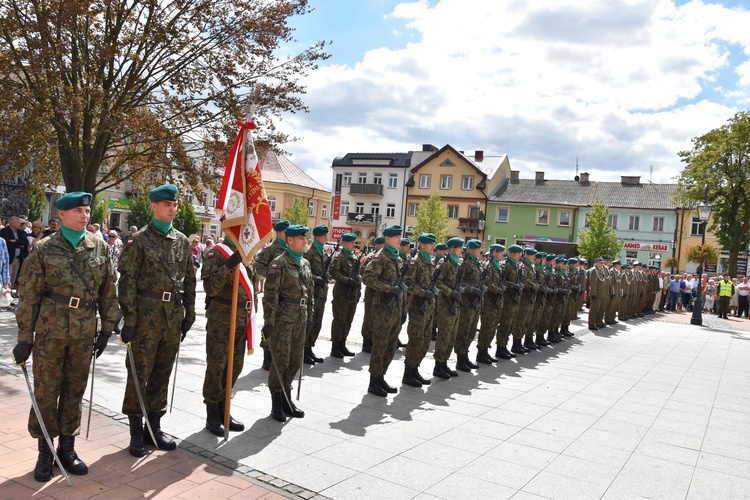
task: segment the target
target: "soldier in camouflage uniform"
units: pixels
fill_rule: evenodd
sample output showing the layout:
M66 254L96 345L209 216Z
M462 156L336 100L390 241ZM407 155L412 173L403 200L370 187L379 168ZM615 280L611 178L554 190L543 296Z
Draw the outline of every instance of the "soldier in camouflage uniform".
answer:
M201 273L206 299L206 369L203 387L203 395L207 413L206 427L212 433L218 436L224 436L223 426L225 406L228 352L228 340L230 327L234 268L241 264L241 254L236 251L233 243L227 238L222 245L217 245L206 254ZM235 327L235 339L233 349L232 381L231 386L233 388L244 366L244 350L247 339L247 332L250 309L253 305L244 288L239 286ZM244 431L244 425L230 416L230 431Z
M532 334L536 335L535 339L531 337L535 346L547 346L548 344L543 335L540 335L540 331L543 320L543 313L546 307L547 297L547 278L545 260L547 253L539 251L535 255L535 263L534 268L535 278L535 282L539 285L539 289L536 294L534 310L532 313L531 324Z
M347 233L342 236L341 250L333 259L329 270L331 276L335 281L332 304L333 314L333 320L331 328L331 335L332 345L331 356L337 358L356 355L346 347L345 343L348 336L360 296L361 278L359 258L355 253L355 243L358 235L351 233Z
M511 359L516 356L507 349L507 344L513 330L513 326L516 322L523 290L522 273L520 260L523 249L518 245L512 245L507 249L508 255L502 267L504 275L503 280L506 285L506 293L504 293L503 306L503 311L497 332L497 344L496 357L502 359Z
M447 241L448 253L441 266L441 271L436 286L440 293L436 305L438 334L434 351L435 365L433 375L446 380L458 376L458 372L449 368L447 362L451 355L456 339L461 311L460 303L462 287L461 283L463 271L461 269L463 262L461 258L462 252L463 240L459 238L452 238Z
M410 298L408 302L409 314L409 321L407 329L408 339L405 356L405 369L402 382L407 385L418 387L429 385L431 381L423 378L419 372L418 368L425 356L430 345L435 307L435 295L438 293L434 285L430 289L435 271L433 258L436 236L431 233L424 233L419 236L417 241L419 254L411 260L404 279Z
M285 236L286 250L272 261L267 274L263 300L264 318L263 333L273 354L268 384L272 400L271 417L280 422L284 422L287 416L303 418L305 413L293 403L291 392L293 381L298 371L302 366L302 358L308 321L312 321L314 308L314 281L309 264L303 257L303 252L307 244L306 235L309 229L299 225L291 225L286 228Z
M255 254L252 265L253 271L259 283L266 278L271 263L275 258L284 253L286 248L285 231L290 224L288 220L281 220L275 224L274 229L276 236L275 240ZM270 370L271 362L271 354L268 348L266 340L261 340L260 347L264 349L262 367L265 370Z
M525 354L536 348L532 338L531 323L531 315L534 309L535 297L539 287L535 280L535 275L533 267L535 259L536 250L532 248L525 248L523 252L524 256L522 263L522 281L524 288L521 303L513 327L513 333L514 339L511 352L515 354ZM525 346L522 342L524 335L527 336Z
M499 244L491 244L490 249L490 258L486 264L487 268L485 279L486 292L484 296L484 302L481 313L481 325L478 337L478 350L476 358L477 363L491 364L497 361L488 351L492 341L496 334L502 313L504 286L502 281L503 271L501 261L505 247Z
M375 291L365 283L364 302L364 314L361 332L363 339L363 352L370 353L372 349L372 329L374 321L372 315L372 307ZM375 250L369 253L362 262L361 268L365 269L367 265L384 246L385 240L383 236L379 236L374 239Z
M152 189L149 195L154 216L149 224L131 237L123 249L118 266L120 277L118 284L119 300L124 320L120 339L131 348L148 420L157 443L152 443L150 434L144 436L142 413L132 376L130 363L126 360L128 375L122 410L129 418L131 438L129 452L136 457L145 456L145 444L156 444L159 449L174 450L177 444L161 431L160 420L166 411L168 384L179 344L183 340L195 320L195 269L187 237L172 227L172 222L178 211L177 187L171 183Z
M315 297L314 312L311 326L306 335L304 357L304 363L310 365L323 362L323 358L316 356L312 349L315 345L322 327L322 322L327 299L329 276L322 276L323 270L326 266L326 261L330 262L333 256L326 256L324 245L327 241L329 230L328 226L324 224L314 227L312 231L313 237L312 243L304 256L309 263L315 280L314 293Z
M544 279L543 283L544 291L543 308L541 314L542 317L537 332L537 338L542 337L547 333L546 344L557 343L560 341L558 337L553 331L552 311L556 300L556 270L554 264L555 254L549 253L539 259L545 264L543 265ZM536 342L538 346L540 342Z
M483 271L483 267L479 260L481 253L481 241L473 239L467 242L467 251L463 262L462 285L464 289L461 298L461 310L455 345L455 349L458 359L456 368L467 373L479 366L470 361L468 354L469 348L476 335L478 322L484 294L484 289L480 282Z
M560 339L564 339L566 330L570 322L570 319L567 314L570 297L570 277L568 274L567 259L564 255L556 256L555 261L559 269L558 286L558 300L559 304L553 312L557 326L556 331Z
M442 260L443 260L447 257L448 249L446 243L439 243L435 245L434 265L438 266ZM431 340L436 342L437 338L437 311L433 316L433 324L431 334Z
M579 260L572 256L568 261L569 287L571 292L568 298L568 303L566 315L567 322L564 326L564 331L560 332L566 337L570 337L574 336L569 329L570 322L576 317L578 298L581 292L582 287L581 282L581 270L579 266Z
M82 475L88 472L86 464L79 459L74 449L75 436L80 433L82 398L86 388L92 354L101 355L113 330L118 314L114 272L106 243L86 231L90 216L91 194L74 191L55 201L62 224L61 230L35 244L34 250L26 260L19 276L20 292L16 318L18 326L18 343L13 350L14 362L23 364L33 352L34 393L46 428L52 439L60 435L58 456L66 470L73 474ZM29 415L28 429L31 436L38 439L38 458L34 471L36 481L48 481L52 476L53 457L33 409ZM97 337L97 308L103 324Z
M377 319L377 325L372 328L372 349L370 361L370 380L368 392L384 398L388 393L396 393L397 389L387 384L384 377L397 349L398 335L401 328L402 311L406 286L401 282L399 287L399 279L403 265L398 249L401 239L402 230L400 226L393 225L384 229L383 233L385 242L384 246L367 265L362 276L362 281L374 290L372 317Z

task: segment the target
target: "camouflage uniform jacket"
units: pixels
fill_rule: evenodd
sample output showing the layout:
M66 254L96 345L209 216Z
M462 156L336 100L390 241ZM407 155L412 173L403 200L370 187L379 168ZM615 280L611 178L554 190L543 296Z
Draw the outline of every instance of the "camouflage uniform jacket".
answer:
M357 274L360 276L353 276L356 263L358 257L355 255L349 256L342 250L335 255L329 268L330 275L335 280L336 285L344 287L344 289L348 288L350 278L359 278L361 281L361 264ZM359 283L353 290L352 294L358 294L360 289Z
M266 246L255 254L252 267L253 271L256 276L266 278L272 261L277 257L285 252L286 247L277 237L272 243Z
M314 281L308 261L303 258L299 264L285 251L274 259L268 269L263 300L264 318L264 325L274 326L278 318L283 317L287 308L292 307L302 307L285 301L300 301L305 298L306 303L303 309L306 313L306 317L312 319L314 303Z
M433 259L427 260L420 254L416 255L410 262L404 278L404 283L407 285L409 294L415 297L424 298L425 292L431 283L434 272L436 268L436 264ZM416 302L420 304L422 301Z
M378 292L387 295L390 287L395 285L398 279L403 262L400 257L394 257L386 248L379 250L368 263L362 275L362 282L367 286Z
M83 300L92 300L90 292L70 263L64 252L68 252L94 291L94 299L102 321L101 331L111 332L118 317L118 311L115 275L105 242L88 232L75 250L63 236L62 231L58 232L38 242L24 263L23 270L19 277L20 295L16 318L18 325L18 342L34 343L34 333L53 339L77 339L94 338L97 330L96 309L82 307L72 308L44 296L45 292L52 292L68 297L77 297Z
M462 285L464 288L462 295L462 300L467 305L469 305L475 296L473 290L479 286L483 270L482 265L477 258L472 257L471 258L467 252L467 257L463 259L462 269L463 267L462 281Z
M502 269L503 269L506 291L511 293L504 293L504 301L509 301L514 300L518 292L515 289L516 283L522 283L522 279L519 279L518 272L520 263L517 261L513 261L509 258L503 259Z
M455 288L457 284L458 272L462 264L462 260L460 259L455 263L449 256L441 261L441 271L436 284L436 288L440 291L440 295L446 303L450 304L452 302L451 293Z
M201 277L203 281L203 285L207 298L207 308L211 298L217 297L226 301L232 301L233 280L234 274L233 270L228 269L225 264L226 260L223 254L218 250L210 250L206 255L201 272ZM247 314L244 306L250 300L243 286L238 286L238 315L241 316ZM230 306L221 305L228 309Z
M322 253L317 250L314 245L311 245L307 252L304 253L304 257L309 263L311 272L313 276L313 280L317 280L318 277L322 277L324 283L320 286L316 287L317 291L316 298L327 297L329 276L321 276L325 262L328 257L324 252Z
M530 261L524 259L522 269L522 282L524 286L524 293L527 300L533 303L535 298L536 291L539 290L535 280L535 274L533 266Z
M173 228L165 236L151 222L131 237L122 252L118 268L121 274L118 284L119 298L125 326L137 326L140 307L162 309L170 323L170 327L174 328L182 322L182 309L184 305L184 320L195 321L196 276L189 243L185 235ZM167 302L151 299L144 301L138 297L138 292L169 292L182 294L182 301L173 299ZM162 260L162 256L170 273L167 275Z

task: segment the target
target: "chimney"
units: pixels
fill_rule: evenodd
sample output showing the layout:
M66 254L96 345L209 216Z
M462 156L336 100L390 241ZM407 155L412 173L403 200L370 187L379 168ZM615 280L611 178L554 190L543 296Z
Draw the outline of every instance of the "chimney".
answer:
M639 186L640 184L640 176L621 176L621 185L635 186Z
M536 171L535 175L535 179L537 183L543 183L545 179L544 178L544 172L542 171Z
M475 153L475 161L479 162L483 161L483 150L476 150Z
M436 146L429 144L423 144L422 147L422 151L425 152L433 152L438 151L438 148Z
M511 183L518 184L519 182L519 171L515 170L511 170L510 175L510 177Z
M585 183L589 183L589 174L588 172L584 172L580 174L580 183L584 184Z

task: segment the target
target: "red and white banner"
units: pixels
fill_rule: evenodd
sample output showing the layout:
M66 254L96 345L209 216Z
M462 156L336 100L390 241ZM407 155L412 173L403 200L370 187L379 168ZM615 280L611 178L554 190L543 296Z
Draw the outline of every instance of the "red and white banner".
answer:
M256 299L253 294L253 285L248 275L245 265L240 265L240 284L245 291L251 302L253 302L248 310L249 319L246 331L247 337L247 347L249 352L257 348L260 344L261 336L258 332L256 315L254 307L254 303ZM235 251L221 242L213 247L221 252L225 259L228 259Z
M332 226L331 237L334 239L340 239L343 235L352 231L352 227L340 227L334 226L333 228Z

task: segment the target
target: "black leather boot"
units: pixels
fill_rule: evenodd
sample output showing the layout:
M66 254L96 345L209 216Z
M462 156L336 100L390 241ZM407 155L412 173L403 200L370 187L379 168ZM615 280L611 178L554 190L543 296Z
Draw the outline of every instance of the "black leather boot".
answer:
M52 452L44 438L40 438L38 441L38 450L39 452L37 461L34 470L34 479L39 482L46 482L50 480L52 476L53 468L52 470L54 460Z
M549 345L542 334L538 334L536 335L535 344L538 346L542 347L547 346Z
M477 353L476 359L477 363L492 364L498 360L490 356L487 349L479 349Z
M230 413L229 424L229 430L237 432L244 431L245 427L244 424L234 419ZM224 400L219 402L218 406L219 414L222 424L223 424L225 415L225 405L226 401Z
M452 377L451 376L448 370L446 362L442 362L436 361L435 366L433 372L433 376L443 379L448 380Z
M270 369L272 361L272 357L270 349L264 347L262 368L267 371L270 371Z
M135 457L142 457L146 455L144 440L144 430L143 421L140 416L132 416L128 416L130 429L130 438L129 453Z
M284 413L288 416L295 418L304 418L305 412L297 407L296 406L293 401L291 392L291 388L286 389L286 396L288 397L282 399Z
M569 331L569 325L566 325L563 327L564 329L565 330L561 332L564 337L572 337L575 335Z
M362 352L369 353L371 353L372 347L372 341L371 337L366 337L364 338L363 339L363 345Z
M548 330L547 337L549 343L551 343L555 344L560 342L560 341L554 334L553 330L549 329L551 330Z
M368 389L368 393L381 397L385 397L388 395L382 386L381 386L379 377L371 375Z
M533 336L531 335L526 335L525 337L525 341L523 346L531 351L532 350L536 350L540 348L533 342Z
M304 351L303 363L309 365L314 365L316 362L313 356L312 352L312 348L309 346L305 346Z
M456 369L465 372L470 372L471 369L468 363L468 353L462 354L457 354L457 360Z
M423 385L430 385L431 381L429 379L425 379L420 373L418 368L420 367L418 366L414 368L414 374L416 379Z
M448 366L447 362L444 363L445 368L452 378L453 377L458 377L459 375L457 371L452 369Z
M218 403L206 403L206 410L207 414L206 427L212 434L223 437L224 433L224 429L222 424L223 420L220 416Z
M496 352L495 356L499 359L509 360L513 358L514 356L509 352L505 346L498 346L496 350Z
M341 350L341 342L336 341L332 341L331 355L332 357L341 359L344 358L344 354Z
M399 338L397 341L397 348L405 348L406 346L406 344L402 343Z
M324 359L316 355L312 350L312 345L310 348L310 354L315 363L320 363L324 362Z
M390 386L385 380L384 375L381 375L379 379L380 385L386 393L393 394L398 393L397 388Z
M339 349L341 353L345 356L349 357L350 356L355 356L355 353L349 350L348 349L345 344L345 341L341 341L340 343L339 341Z
M525 350L524 349L521 343L521 339L519 338L514 337L513 340L513 344L511 348L511 352L515 354L524 354L529 351Z
M157 449L169 451L175 450L177 445L173 440L162 431L160 426L161 414L148 414L148 421L151 427L156 443L153 443L147 428L144 429L144 443L157 446Z
M284 396L282 392L271 392L272 400L272 404L271 415L273 419L279 422L285 422L286 420L283 407L284 405Z
M415 373L415 369L405 365L403 378L402 379L402 383L413 387L422 388L422 383L416 377Z
M60 436L59 440L59 444L57 452L60 461L67 472L76 475L86 475L88 472L88 467L84 462L79 459L74 449L75 440L75 436Z

